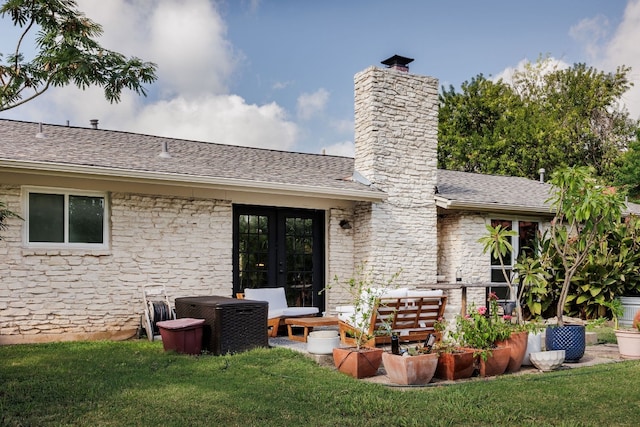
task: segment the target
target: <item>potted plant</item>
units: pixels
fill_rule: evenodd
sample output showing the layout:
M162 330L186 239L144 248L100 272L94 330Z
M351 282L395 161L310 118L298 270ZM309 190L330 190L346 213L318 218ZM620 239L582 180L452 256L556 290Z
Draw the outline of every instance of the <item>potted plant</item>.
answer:
M431 333L423 345L415 345L401 350L398 345L396 353L393 351L394 347L392 344L392 352L383 352L382 357L382 362L387 375L392 382L403 385L421 385L429 383L433 377L437 368L439 355L434 347L436 335Z
M368 331L369 327L368 323L371 319L376 302L391 285L400 273L396 273L386 282L384 287L373 287L372 272L365 270L366 263L357 266L354 276L344 281L335 276L333 283L343 289L349 296L353 309L348 322L354 326L352 336L354 345L350 347L337 347L333 349L334 364L338 370L356 378L362 378L376 375L382 361L383 350L375 347L374 337L369 335Z
M497 297L493 293L489 300L489 313L486 306L476 307L472 305L467 316L458 316L456 322L456 329L452 334L453 338L460 346L473 349L478 371L481 376L492 376L504 373L509 363L511 351L509 347L499 346L498 343L510 337L513 329L510 319L500 318L498 311Z
M512 281L512 272L507 270L504 260L505 255L512 253L513 249L511 242L511 238L519 235L514 231L505 229L500 224L495 227L486 224L487 234L478 240L480 243L484 244L483 253L490 252L493 258L498 259L503 276L510 290L510 300L515 301L516 315L516 321L509 337L499 342L500 346L508 347L511 349L510 360L505 372L515 372L520 369L526 352L528 341L528 332L523 326L523 319L521 303L523 293L526 285L530 283L531 279L528 275L524 277L524 280L520 280L521 285L518 293ZM505 315L504 320L508 323L512 323L511 313ZM496 295L492 293L489 300L497 301ZM495 310L491 315L497 315L497 304L494 304Z
M560 286L556 310L557 324L548 326L546 332L546 350L565 350L565 362L578 362L584 354L585 344L585 327L583 322L565 322L564 313L572 281L585 262L591 249L606 239L609 232L620 221L624 201L618 192L613 188L600 185L593 176L592 168L580 167L574 167L557 170L552 176L551 182L555 188L549 200L554 215L548 231L555 254L560 258L562 266L561 277L556 278Z
M611 311L614 324L614 333L615 333L618 345L618 350L622 359L640 359L640 309L634 315L631 328L619 328L619 317L623 314L624 309L620 300L615 298L612 302L605 304Z

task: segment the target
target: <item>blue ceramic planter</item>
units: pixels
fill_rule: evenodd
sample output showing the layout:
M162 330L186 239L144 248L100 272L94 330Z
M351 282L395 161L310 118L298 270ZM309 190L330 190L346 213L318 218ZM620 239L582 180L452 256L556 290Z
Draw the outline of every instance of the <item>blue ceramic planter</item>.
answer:
M585 327L582 325L565 325L563 326L548 326L546 330L545 345L546 343L546 350L565 350L565 362L570 363L577 363L584 355L586 343Z

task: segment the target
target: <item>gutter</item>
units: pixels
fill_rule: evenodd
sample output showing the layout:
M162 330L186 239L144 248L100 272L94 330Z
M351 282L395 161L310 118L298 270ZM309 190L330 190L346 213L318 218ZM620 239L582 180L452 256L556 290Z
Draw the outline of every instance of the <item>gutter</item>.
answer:
M531 206L522 206L506 204L495 203L477 202L447 199L441 196L434 196L437 207L448 210L488 211L494 212L499 211L516 212L532 214L540 214L552 216L553 214L549 207Z
M27 173L32 172L40 172L46 175L63 176L75 176L80 175L84 177L91 176L96 178L129 182L148 183L158 183L158 181L171 185L194 187L213 187L218 189L271 194L321 197L319 198L372 202L380 202L386 199L387 195L381 191L371 190L343 189L337 188L258 181L252 180L159 172L140 171L127 169L119 169L91 166L83 166L43 162L28 162L0 159L0 168L13 169L17 172Z

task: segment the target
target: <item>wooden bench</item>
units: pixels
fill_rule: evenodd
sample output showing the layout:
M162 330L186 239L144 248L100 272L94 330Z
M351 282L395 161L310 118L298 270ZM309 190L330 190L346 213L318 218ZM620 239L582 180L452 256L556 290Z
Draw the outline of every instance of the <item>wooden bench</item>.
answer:
M413 342L424 341L430 333L436 333L434 325L439 319L443 318L447 297L443 295L441 296L385 298L377 299L369 325L367 335L374 337L365 345L372 346L391 343L391 334L397 334L401 342ZM352 326L341 320L339 326L341 341L346 344L351 345L355 344L352 334L354 330Z

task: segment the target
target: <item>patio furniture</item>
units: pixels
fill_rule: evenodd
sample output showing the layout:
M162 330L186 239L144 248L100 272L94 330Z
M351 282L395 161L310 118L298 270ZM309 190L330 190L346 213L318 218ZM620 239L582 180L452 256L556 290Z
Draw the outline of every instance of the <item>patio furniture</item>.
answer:
M270 330L270 337L277 337L279 326L285 324L284 319L291 317L301 317L314 315L319 313L318 307L289 307L286 298L284 287L278 287L276 288L245 288L244 294L240 293L236 295L240 299L260 301L266 301L268 304L268 317L267 326Z
M400 342L413 342L424 341L428 335L436 332L434 325L438 319L443 318L447 299L441 290L425 291L418 290L416 291L406 290L403 296L399 289L382 296L376 300L373 313L367 324L367 335L374 337L366 344L370 346L391 343L391 334L398 334ZM348 337L355 329L350 323L353 312L349 313L348 306L338 307L339 326L341 341L347 344L353 344L353 339Z
M216 355L241 352L258 347L269 347L267 330L263 327L267 320L267 303L262 301L251 301L219 296L194 296L194 297L175 298L176 313L178 318L196 318L205 319L203 330L202 347Z
M297 341L306 342L309 332L313 331L313 327L328 326L338 326L339 320L337 317L293 317L284 319L284 321L287 326L289 339ZM294 327L303 327L303 336L296 335L292 332Z

